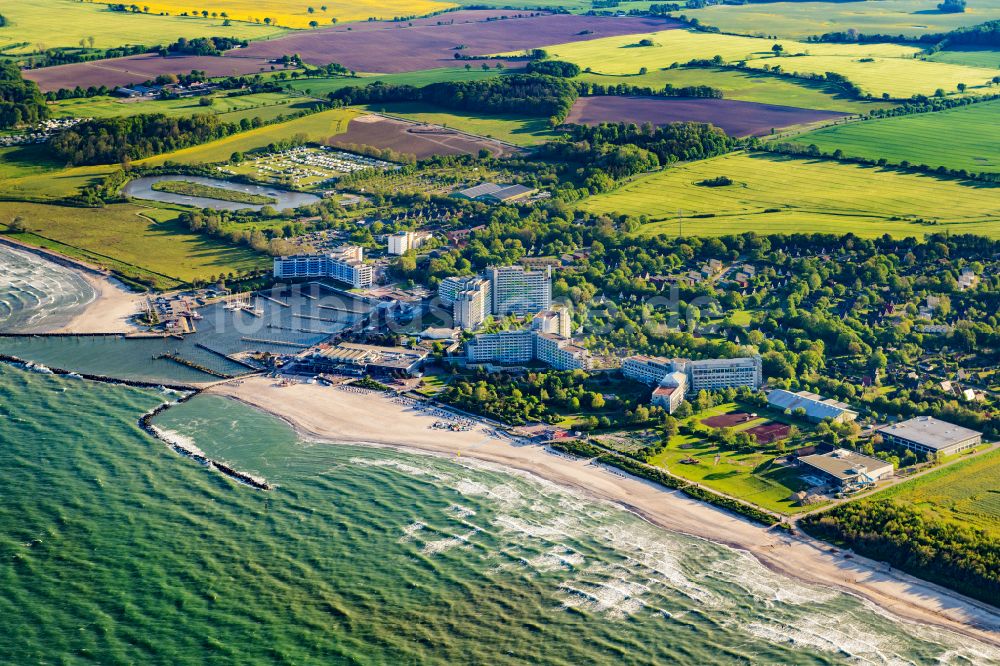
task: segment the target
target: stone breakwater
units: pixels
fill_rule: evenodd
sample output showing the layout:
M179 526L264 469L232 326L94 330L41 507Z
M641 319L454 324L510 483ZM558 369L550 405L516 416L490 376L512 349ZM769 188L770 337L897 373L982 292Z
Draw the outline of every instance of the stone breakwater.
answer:
M202 391L200 389L187 385L124 379L75 372L63 369L50 367L24 360L10 355L0 354L0 362L6 363L42 373L69 377L111 384L130 386L138 388L166 389L181 393L181 397L174 401L164 403L139 418L139 427L148 434L162 441L176 452L209 467L234 480L257 489L267 491L275 487L264 479L236 469L224 462L210 458L199 449L181 438L172 437L153 424L153 419L162 412L170 407L185 402Z

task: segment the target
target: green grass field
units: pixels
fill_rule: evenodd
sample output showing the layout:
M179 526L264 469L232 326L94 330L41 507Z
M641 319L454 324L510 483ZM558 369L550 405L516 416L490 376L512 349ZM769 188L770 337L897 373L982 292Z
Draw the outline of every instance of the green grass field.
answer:
M838 125L797 136L793 141L804 145L815 144L824 152L832 152L839 148L847 155L874 158L885 158L893 164L906 160L914 164L926 164L933 167L942 166L974 172L1000 172L1000 143L985 140L1000 124L1000 100L944 111Z
M784 71L817 74L833 71L846 77L866 92L879 98L884 92L895 98L907 98L915 94L932 95L939 89L955 94L959 83L967 84L969 94L990 93L990 80L998 74L997 70L940 62L891 57L876 57L866 63L867 58L848 57L836 55L809 55L804 56L781 58L779 63ZM766 64L775 65L775 59L765 60L761 59L748 62L751 67L762 67Z
M423 103L397 103L393 104L374 104L363 108L419 122L446 126L470 133L497 139L518 145L528 146L543 143L555 135L550 130L546 119L509 115L492 116L469 112L455 111Z
M878 97L887 92L895 98L908 98L915 94L933 94L939 88L954 93L959 82L967 84L970 94L981 92L997 71L991 69L915 59L919 49L898 44L809 44L787 40L776 40L679 30L672 30L647 34L608 38L544 47L552 58L570 61L599 74L627 75L664 68L693 59L710 59L717 55L727 62L744 61L753 68L781 66L782 71L821 74L831 71L844 75L866 92ZM776 43L781 44L786 55L776 58L770 48ZM653 46L637 46L641 39L652 39Z
M995 69L1000 68L1000 51L988 49L981 49L977 50L953 50L939 51L925 58L930 61L948 63Z
M106 96L61 100L50 105L54 117L77 117L100 118L127 116L140 114L159 113L174 117L210 113L218 115L227 122L237 122L243 118L259 117L267 122L281 115L288 115L311 107L313 102L296 95L281 93L259 93L250 95L228 97L224 95L214 95L209 97L212 101L211 106L201 106L198 98L159 100L132 100Z
M329 137L342 133L347 129L350 119L358 115L357 111L349 109L335 109L309 115L286 122L267 126L234 135L212 142L145 159L139 163L146 165L160 165L168 161L188 164L222 162L228 160L234 152L247 152L274 142L291 139L298 135L304 135L307 140L320 142Z
M1000 450L996 450L930 473L923 477L904 483L878 494L874 498L887 497L897 501L910 503L934 516L987 530L1000 538L1000 462Z
M921 236L932 232L975 233L1000 239L1000 188L969 186L953 181L826 161L815 161L768 155L734 154L675 167L639 178L615 191L585 199L578 207L593 213L648 215L653 222L640 227L639 235L678 234L677 211L683 211L683 234L708 236L755 231L762 234L810 231L875 237L886 233L896 236ZM731 187L699 187L696 182L724 175L736 181ZM918 222L921 218L934 224Z
M118 204L99 209L77 208L18 202L0 202L0 221L9 221L16 215L22 217L31 233L14 236L31 244L41 245L106 266L128 277L154 279L158 287L167 288L190 280L207 278L218 273L263 267L267 262L267 258L244 248L230 246L210 238L189 232L176 221L178 209L165 206L144 206L129 204Z
M651 71L644 75L614 76L590 73L581 74L578 78L602 85L628 85L662 87L668 83L678 86L706 85L722 90L725 98L751 102L782 105L813 109L859 113L865 113L872 109L893 106L887 103L854 100L826 84L796 81L763 73L736 70L693 68L679 68Z
M917 36L929 33L946 32L959 27L977 24L1000 17L1000 0L982 0L969 4L966 13L942 13L936 9L936 3L923 0L880 0L876 2L779 2L763 4L729 5L716 5L697 10L684 9L679 12L706 25L718 27L723 31L757 36L775 36L798 39L830 32L845 31L852 28L862 33Z
M688 435L676 435L671 440L667 448L652 460L652 464L666 468L673 474L767 509L787 514L792 514L812 509L816 505L800 507L788 500L793 492L803 489L808 485L801 481L795 469L773 465L776 450L766 449L744 452L723 449ZM761 411L756 407L752 409L730 402L702 412L688 420L696 423L707 417L737 411ZM736 430L743 430L764 423L772 419L760 418L738 426ZM680 462L692 458L699 461L696 465ZM721 454L719 463L715 464L715 453Z
M380 81L388 84L422 86L444 81L470 81L491 78L502 74L504 70L499 71L494 69L485 72L477 66L469 70L461 68L442 68L392 74L362 74L357 78L340 77L322 78L308 78L292 80L289 84L294 89L319 97L324 97L330 93L348 87L361 87Z
M67 47L79 47L79 41L94 37L94 48L100 49L137 44L152 46L176 41L180 37L190 38L216 36L238 37L244 39L260 39L285 33L279 28L235 22L230 26L222 27L223 20L172 16L160 16L109 11L107 5L69 0L18 0L4 3L0 12L7 18L7 26L0 28L0 51L12 45L27 42L26 46L10 49L6 54L37 52L40 44L44 48Z
M0 196L37 201L49 201L74 195L83 187L94 185L118 167L114 165L87 166L66 168L64 164L57 163L48 158L42 146L0 148ZM187 164L208 163L228 161L233 152L247 152L274 142L291 139L298 135L304 135L308 140L319 141L346 131L350 119L359 113L349 109L334 109L234 135L212 142L141 160L140 164L157 166L169 161Z

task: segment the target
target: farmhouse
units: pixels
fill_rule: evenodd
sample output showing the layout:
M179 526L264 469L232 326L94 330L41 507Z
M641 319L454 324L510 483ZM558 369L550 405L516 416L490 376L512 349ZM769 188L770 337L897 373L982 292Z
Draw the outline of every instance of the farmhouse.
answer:
M876 429L886 443L915 452L949 455L978 446L982 441L982 433L927 416L920 416L896 424L884 426Z
M857 412L850 409L848 404L831 399L825 399L818 395L804 391L792 392L781 389L771 390L768 396L768 404L779 410L793 412L798 409L804 410L806 419L816 423L829 419L838 423L842 423L855 420L859 416Z
M810 475L814 475L828 484L832 484L843 489L856 489L872 485L881 479L891 476L894 470L891 463L844 449L838 449L829 453L802 456L798 460Z

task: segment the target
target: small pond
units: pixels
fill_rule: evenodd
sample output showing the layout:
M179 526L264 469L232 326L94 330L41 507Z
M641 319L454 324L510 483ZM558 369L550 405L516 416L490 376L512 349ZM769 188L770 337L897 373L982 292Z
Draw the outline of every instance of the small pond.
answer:
M266 186L240 183L225 180L186 175L162 175L141 177L128 182L122 191L125 195L135 198L185 205L197 208L207 208L221 210L261 209L264 205L258 205L228 201L211 198L185 195L151 189L153 184L164 181L185 181L244 193L268 196L275 199L276 203L269 205L278 210L289 209L311 204L321 200L317 196L305 193L288 191Z

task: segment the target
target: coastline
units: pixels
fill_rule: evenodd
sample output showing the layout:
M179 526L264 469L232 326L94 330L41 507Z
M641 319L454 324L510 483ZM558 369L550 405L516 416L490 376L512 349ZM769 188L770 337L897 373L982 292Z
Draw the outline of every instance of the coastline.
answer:
M459 432L431 427L443 418L407 406L387 395L342 390L311 384L280 385L264 376L213 385L206 393L237 400L281 419L305 437L325 441L376 445L442 456L469 458L534 475L629 511L658 527L711 541L751 553L768 569L804 582L830 587L862 598L902 620L941 627L1000 648L1000 612L957 593L897 571L888 571L886 565L855 555L848 559L828 545L805 536L792 536L776 530L765 529L729 513L647 481L582 460L568 458L539 445L515 443L486 433L482 426Z
M57 333L127 333L139 330L130 320L140 309L140 304L146 295L131 291L107 272L80 260L75 259L45 248L36 247L7 237L0 236L0 244L22 251L28 252L72 271L88 283L95 293L95 297L65 326L46 332Z

